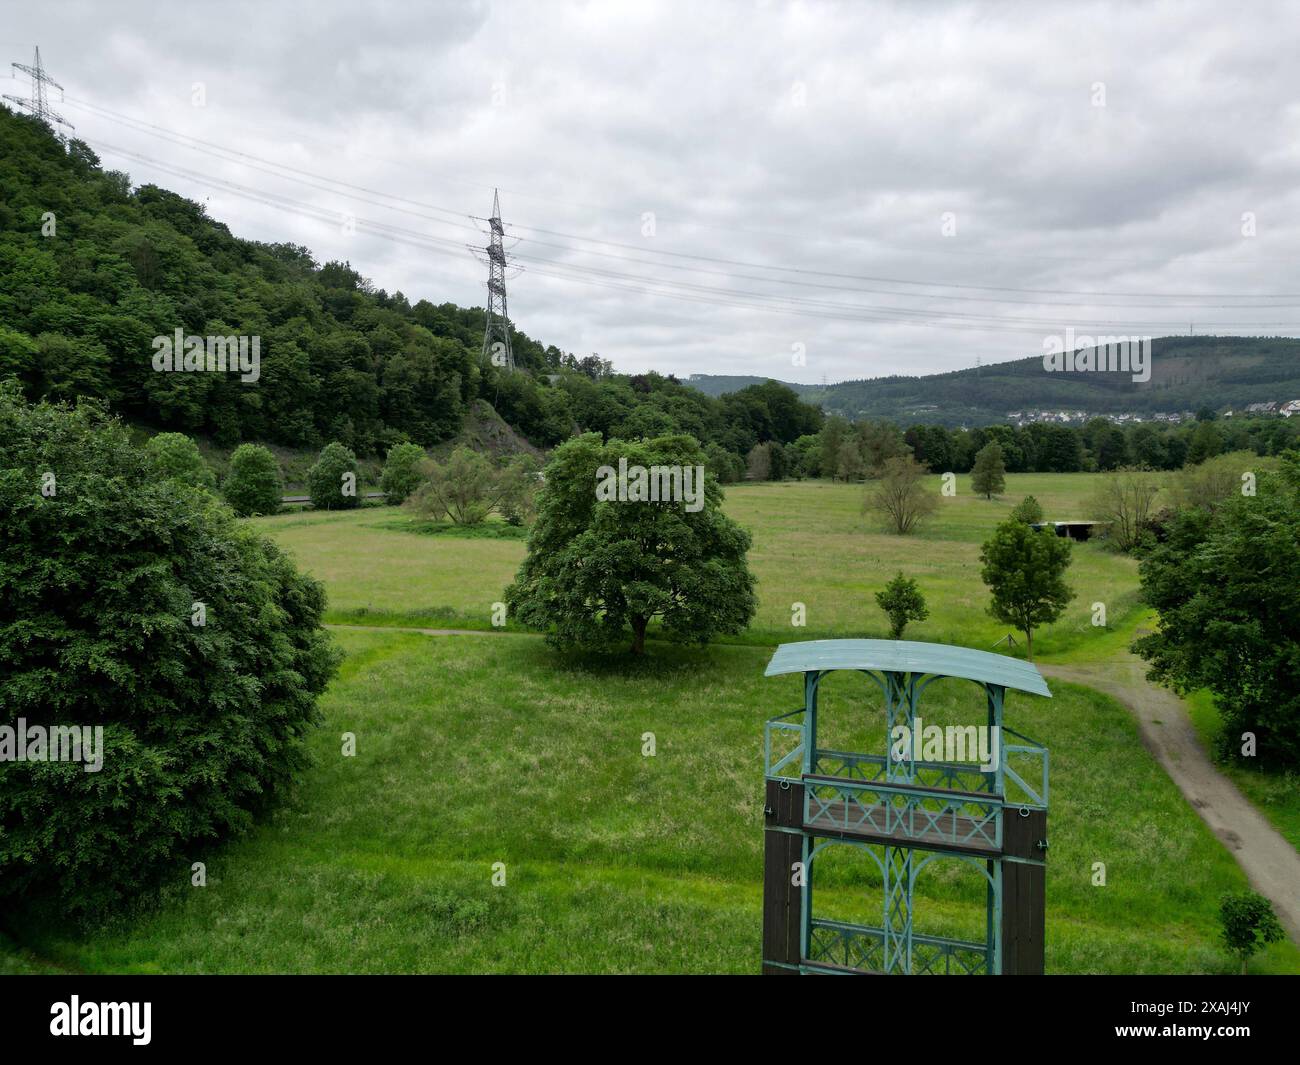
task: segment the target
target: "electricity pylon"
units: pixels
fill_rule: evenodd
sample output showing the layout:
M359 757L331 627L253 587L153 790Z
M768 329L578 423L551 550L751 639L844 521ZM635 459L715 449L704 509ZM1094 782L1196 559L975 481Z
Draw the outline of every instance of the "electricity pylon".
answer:
M13 62L12 67L29 75L32 83L31 98L26 98L5 94L3 98L12 102L28 111L50 128L62 143L65 139L63 132L56 127L61 124L71 130L76 128L49 106L46 86L52 86L62 93L64 88L48 76L42 66L39 47L35 48L34 64L30 65Z
M494 190L493 215L488 219L490 238L486 251L488 269L488 296L482 356L497 366L510 370L514 369L507 304L506 279L507 263L504 245L504 232L500 214L498 190Z

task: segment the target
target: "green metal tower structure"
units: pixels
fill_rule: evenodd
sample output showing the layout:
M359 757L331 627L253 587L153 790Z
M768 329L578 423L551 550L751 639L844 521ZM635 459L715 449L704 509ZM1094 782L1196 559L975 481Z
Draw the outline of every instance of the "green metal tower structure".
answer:
M763 973L1042 974L1043 968L1048 782L1047 748L1002 725L1007 690L1052 696L1034 665L997 654L939 644L884 640L826 640L780 645L767 667L766 676L803 673L804 706L766 722L764 747L766 784ZM959 760L920 760L911 744L893 742L899 725L914 733L921 696L931 683L948 677L973 682L984 692L991 757L986 765ZM986 925L983 943L923 933L913 927L914 895L918 877L929 864L942 858L968 863L983 872L985 883ZM860 753L822 748L818 740L818 691L824 677L836 670L860 671L877 684L884 701L886 729L884 754ZM818 916L814 906L817 857L829 847L842 845L864 850L879 869L882 887L880 925L857 925Z

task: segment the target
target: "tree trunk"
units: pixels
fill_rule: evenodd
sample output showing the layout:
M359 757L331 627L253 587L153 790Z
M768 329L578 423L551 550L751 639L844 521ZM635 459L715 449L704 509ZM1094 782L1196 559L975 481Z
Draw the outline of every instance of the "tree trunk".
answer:
M635 617L631 619L634 635L634 639L631 649L631 653L635 655L641 655L644 651L645 635L648 619L641 617Z
M1025 631L1027 648L1027 657L1028 661L1033 662L1032 639L1032 629L1026 629Z

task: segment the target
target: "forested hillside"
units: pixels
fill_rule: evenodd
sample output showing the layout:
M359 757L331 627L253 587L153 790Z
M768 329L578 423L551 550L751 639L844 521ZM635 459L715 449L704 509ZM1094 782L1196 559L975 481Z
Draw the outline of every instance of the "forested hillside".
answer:
M928 376L894 376L847 381L829 385L789 385L806 401L819 404L828 413L853 418L889 418L901 424L920 422L948 425L977 425L1003 421L1015 410L1082 410L1091 414L1163 412L1240 409L1251 403L1300 399L1300 340L1287 338L1188 336L1153 339L1150 381L1134 382L1129 374L1106 372L1047 373L1040 356ZM720 395L763 378L693 375L689 383L709 395Z
M608 361L590 355L580 358L511 330L518 373L504 372L479 358L485 312L378 289L347 263L317 264L308 248L239 239L198 204L153 185L133 187L128 174L105 170L88 146L74 139L65 148L37 121L0 107L0 378L16 376L29 398L97 396L134 423L209 437L224 448L249 439L311 449L338 440L362 455L381 453L399 439L430 445L455 437L472 402L487 399L510 425L537 446L551 446L581 430L628 436L684 431L730 456L733 467L758 442L790 442L821 427L821 414L778 386L767 386L715 401L667 376L614 374ZM247 384L233 373L156 371L154 340L179 331L188 336L257 336L260 343L260 376Z

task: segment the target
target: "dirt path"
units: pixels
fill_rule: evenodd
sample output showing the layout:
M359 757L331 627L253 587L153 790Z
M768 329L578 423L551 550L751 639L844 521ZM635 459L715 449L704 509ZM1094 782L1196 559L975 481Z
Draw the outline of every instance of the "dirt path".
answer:
M1128 653L1105 663L1063 666L1041 665L1040 670L1049 677L1082 684L1108 694L1127 706L1136 718L1144 742L1217 838L1232 852L1254 888L1269 899L1294 942L1300 945L1300 854L1214 766L1202 747L1181 700L1168 690L1145 680L1145 663Z

